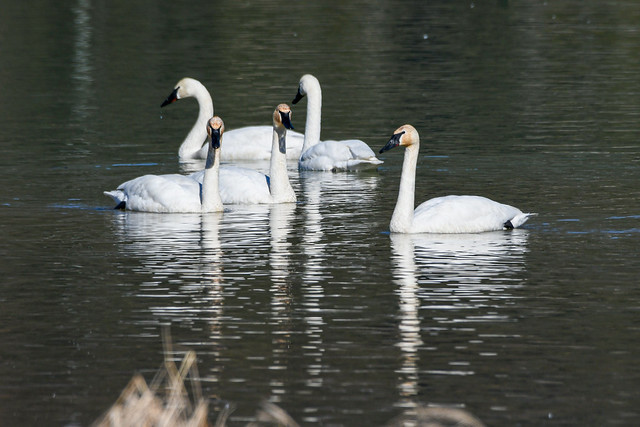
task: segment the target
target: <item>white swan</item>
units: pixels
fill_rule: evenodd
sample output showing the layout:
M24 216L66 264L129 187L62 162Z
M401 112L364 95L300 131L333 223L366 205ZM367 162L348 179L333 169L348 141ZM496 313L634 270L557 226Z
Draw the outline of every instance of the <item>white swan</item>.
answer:
M414 209L415 173L419 150L419 134L412 125L404 125L397 129L389 141L379 152L382 153L397 146L406 146L397 203L390 222L390 232L395 233L472 233L517 228L526 222L529 217L537 214L531 213L524 213L514 207L496 202L481 196L449 196L433 198L423 203Z
M286 158L286 139L287 129L293 129L290 119L291 115L290 107L286 104L279 104L273 114L272 145L270 159L269 176L255 170L232 166L224 166L220 168L220 195L224 204L252 204L275 203L291 203L296 201L296 196L288 178ZM206 170L189 175L193 179L201 183L205 176Z
M304 143L298 164L300 170L343 171L359 170L374 167L384 162L376 158L375 154L365 142L356 139L336 141L328 140L320 142L322 96L320 84L313 75L307 74L301 77L297 94L292 103L295 104L306 95L308 96L307 107L307 115L304 139Z
M180 80L161 106L162 107L184 98L193 97L197 100L199 107L199 112L197 120L181 145L179 151L179 157L181 161L196 159L207 159L207 147L203 145L207 138L205 126L209 118L213 116L214 110L212 98L205 86L197 80L187 77ZM225 141L221 156L221 161L229 161L241 159L250 160L269 160L271 152L271 140L272 130L271 126L249 126L225 132ZM298 159L301 151L305 136L297 132L289 132L287 136L287 155L289 159Z
M126 182L120 185L117 190L103 192L113 198L117 204L116 208L148 212L218 212L223 210L223 205L219 190L219 183L220 145L224 127L223 121L217 116L210 119L206 128L211 140L208 146L208 154L205 168L201 175L201 182L197 181L193 176L185 176L177 174L155 175L145 175Z

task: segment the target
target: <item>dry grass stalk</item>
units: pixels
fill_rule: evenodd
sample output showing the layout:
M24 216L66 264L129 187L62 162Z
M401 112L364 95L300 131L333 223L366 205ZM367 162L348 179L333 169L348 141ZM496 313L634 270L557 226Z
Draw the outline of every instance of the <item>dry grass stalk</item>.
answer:
M94 427L212 427L208 420L208 401L203 398L197 369L196 354L189 350L184 356L178 369L171 357L174 353L169 334L165 329L163 336L164 353L165 357L164 363L149 386L141 375L135 374L112 407L93 424ZM403 413L387 423L385 427L484 427L483 423L471 414L463 410L454 408L418 406ZM289 414L277 405L264 401L256 415L256 421L249 423L246 427L274 426L285 427L300 427ZM225 427L227 419L233 411L233 406L227 405L218 416L214 427ZM187 380L191 385L191 394L186 387Z
M173 353L170 337L166 331L163 335L165 360L163 367L157 373L149 387L141 375L136 374L122 392L114 405L92 425L96 427L139 427L210 427L208 420L208 401L203 398L200 386L195 353L191 350L185 354L179 368L170 357ZM185 385L188 377L191 388L191 399Z
M272 403L266 401L262 403L261 408L257 411L256 422L253 422L247 425L247 427L272 426L285 427L299 427L299 426L288 413L278 406Z

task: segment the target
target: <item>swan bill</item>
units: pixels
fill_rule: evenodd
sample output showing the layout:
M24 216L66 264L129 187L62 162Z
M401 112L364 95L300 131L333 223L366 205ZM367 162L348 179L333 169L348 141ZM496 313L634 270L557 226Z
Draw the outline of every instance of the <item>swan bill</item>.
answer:
M221 145L222 135L224 132L224 123L220 117L214 115L207 124L207 133L211 138L211 144L214 149L219 149Z
M304 96L303 92L302 94L299 88L298 91L295 97L292 102L292 104L297 104Z
M221 145L221 134L220 129L212 129L211 132L211 142L214 149L219 149Z
M294 128L291 122L291 116L290 111L285 112L283 111L279 111L281 116L282 123L286 129L293 130L294 130Z
M178 99L177 94L177 93L180 88L181 87L176 87L169 96L165 99L161 105L161 108L174 102Z
M393 135L384 147L379 150L379 154L394 148L400 145L400 141L402 136L406 132L402 131Z

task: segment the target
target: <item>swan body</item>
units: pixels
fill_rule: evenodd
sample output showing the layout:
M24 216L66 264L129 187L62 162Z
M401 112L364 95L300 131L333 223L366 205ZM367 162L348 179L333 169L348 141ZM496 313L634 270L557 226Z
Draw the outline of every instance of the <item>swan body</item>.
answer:
M180 213L197 212L219 212L223 210L223 205L219 190L220 144L225 125L219 117L212 117L207 125L207 130L211 138L206 165L199 182L191 176L185 176L177 174L155 175L145 175L123 183L116 190L103 192L106 195L112 197L117 204L116 208L148 212Z
M419 150L419 134L412 125L404 125L397 129L387 144L381 149L380 153L401 145L406 148L404 158L398 200L390 222L390 232L395 233L474 233L516 228L524 224L533 213L524 213L513 206L502 204L481 196L455 195L434 198L426 201L414 209L415 174Z
M161 105L163 107L180 99L192 97L197 100L199 107L199 112L197 120L179 148L179 157L181 161L196 159L207 159L207 147L203 145L207 138L205 125L208 119L213 115L214 109L211 95L203 84L197 80L187 77L180 80L176 85L174 89ZM224 148L221 152L221 161L246 160L269 160L271 153L272 126L252 126L226 131ZM287 155L289 159L299 159L305 136L297 132L287 132Z
M273 113L272 142L269 175L251 169L232 166L223 166L220 170L220 195L224 204L252 204L275 203L291 203L297 200L295 193L288 179L286 159L286 129L293 129L290 120L291 114L290 107L285 104L280 104ZM194 180L200 183L205 175L206 171L200 171L188 176Z
M297 94L292 103L295 104L307 94L308 99L307 106L307 115L303 146L298 165L300 170L341 171L351 171L372 168L382 163L368 145L364 142L356 139L337 141L320 141L322 92L318 81L313 75L307 74L301 77Z

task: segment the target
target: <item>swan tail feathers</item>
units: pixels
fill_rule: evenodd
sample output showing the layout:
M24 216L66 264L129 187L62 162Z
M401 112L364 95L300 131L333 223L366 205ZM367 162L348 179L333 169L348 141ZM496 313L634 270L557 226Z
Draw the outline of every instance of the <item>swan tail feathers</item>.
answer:
M517 215L513 218L507 221L503 224L503 228L508 230L511 229L517 228L524 224L531 216L535 216L538 214L536 213L522 213Z
M374 157L365 159L361 159L349 160L344 168L346 170L355 171L374 168L383 163L384 162ZM337 169L342 169L341 167Z
M114 190L112 191L104 191L104 195L111 197L117 204L114 209L125 209L126 207L126 197L124 193L120 190Z

